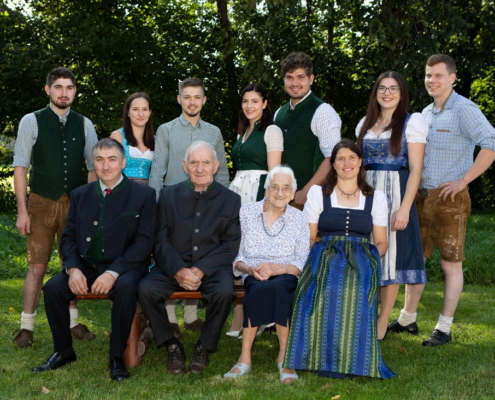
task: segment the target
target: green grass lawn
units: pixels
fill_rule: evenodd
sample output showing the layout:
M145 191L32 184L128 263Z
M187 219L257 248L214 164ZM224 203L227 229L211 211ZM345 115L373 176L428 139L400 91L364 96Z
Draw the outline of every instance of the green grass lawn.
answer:
M42 303L39 308L33 348L24 350L16 348L12 342L13 333L18 327L22 301L22 280L8 280L0 282L0 399L19 399L38 396L57 399L309 399L329 399L337 395L344 399L495 399L495 321L493 317L495 305L495 288L470 285L465 287L453 327L453 340L450 344L435 348L421 347L421 341L428 337L435 325L441 306L443 288L441 283L428 284L418 312L420 333L417 337L405 334L390 334L381 345L385 361L396 373L398 377L384 381L366 378L343 380L319 378L308 372L301 372L299 381L290 386L280 384L275 362L278 344L276 334L265 333L255 342L253 353L253 372L235 382L224 382L221 377L236 362L242 341L222 336L218 351L210 356L210 365L202 375L170 376L165 369L166 355L164 349L158 349L152 344L140 367L131 371L131 379L118 383L111 381L107 370L108 334L110 323L109 302L83 301L79 304L81 322L87 324L98 337L92 342L75 342L74 346L78 357L78 362L58 370L36 375L30 372L31 368L45 361L52 352L52 340ZM183 340L189 361L192 355L192 349L198 337L197 333L185 331ZM400 310L396 307L393 317L397 317ZM51 391L47 394L42 393L42 387ZM402 292L398 304L403 302Z
M397 377L384 381L366 378L340 380L319 378L308 372L301 372L299 380L289 387L278 382L276 362L278 344L276 334L265 333L256 341L253 350L253 369L250 374L234 382L223 381L222 376L236 362L240 352L241 341L222 335L218 351L210 356L210 365L202 375L171 376L165 372L166 354L153 343L144 357L140 367L131 371L131 379L118 383L111 381L107 370L110 322L109 301L83 301L79 302L80 318L98 336L93 342L74 342L79 361L58 370L36 375L29 371L46 360L53 352L51 333L46 319L42 299L39 304L34 346L29 349L18 349L12 342L14 331L19 328L19 316L22 309L22 279L26 271L23 239L15 230L15 219L12 215L0 216L0 306L0 399L20 399L36 397L61 399L298 399L363 399L495 399L495 289L493 277L495 266L494 216L472 216L468 228L467 255L470 281L476 278L485 285L466 285L455 317L450 344L435 348L421 347L421 341L427 338L433 329L441 309L443 294L443 282L427 283L418 312L419 336L390 334L381 345L385 362L393 369ZM189 363L198 334L185 331L183 340ZM434 255L429 265L429 279L437 280L440 276ZM398 317L404 299L402 291L390 319ZM58 272L59 266L55 252L49 267L49 275ZM182 307L178 306L178 318L182 316ZM47 394L42 393L43 388L50 390ZM229 328L226 322L223 333Z

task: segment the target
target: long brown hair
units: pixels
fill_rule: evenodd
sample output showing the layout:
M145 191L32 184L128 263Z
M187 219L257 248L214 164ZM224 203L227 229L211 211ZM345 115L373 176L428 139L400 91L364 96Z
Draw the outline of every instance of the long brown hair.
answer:
M339 150L345 148L350 150L357 155L359 159L363 161L363 157L361 147L349 139L343 139L334 146L330 159L331 167L326 179L326 183L323 189L323 193L326 195L330 195L333 191L337 183L338 176L334 165ZM358 178L358 187L365 197L372 195L374 191L373 187L367 183L365 175L364 162L362 162L360 168L357 178Z
M245 87L242 91L240 95L239 109L238 118L238 133L241 137L249 125L250 124L248 118L244 114L242 109L242 105L243 97L245 93L253 91L260 95L263 103L267 98L267 91L261 84L257 83L251 83ZM267 104L262 114L258 129L263 132L268 126L273 124L273 113L267 100Z
M399 154L401 147L403 130L408 108L409 108L409 95L406 83L403 77L398 73L394 71L388 71L379 76L374 85L371 93L366 115L364 122L359 133L357 143L360 148L362 147L362 142L365 135L374 125L380 116L381 108L377 100L377 89L383 79L388 78L392 78L396 80L400 89L400 100L395 111L394 112L390 124L386 127L392 130L391 136L389 140L389 149L391 154L395 156Z
M123 111L123 128L125 135L125 137L130 146L136 147L138 144L137 140L134 135L129 115L128 116L129 112L132 101L138 98L144 98L148 103L150 111L152 111L152 105L150 97L145 93L141 92L137 92L130 95L127 99L124 106ZM155 145L155 141L153 125L152 118L152 112L145 126L143 138L143 144L151 150L154 150Z

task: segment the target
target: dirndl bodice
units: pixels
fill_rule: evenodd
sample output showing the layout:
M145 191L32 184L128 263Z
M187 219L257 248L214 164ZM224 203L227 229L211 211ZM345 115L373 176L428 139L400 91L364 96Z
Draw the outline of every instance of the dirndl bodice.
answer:
M362 146L365 169L368 170L387 170L396 171L408 169L409 164L408 159L407 143L405 131L408 122L411 115L407 114L404 125L401 143L401 148L399 154L396 156L392 155L389 150L389 140L379 139L363 139Z

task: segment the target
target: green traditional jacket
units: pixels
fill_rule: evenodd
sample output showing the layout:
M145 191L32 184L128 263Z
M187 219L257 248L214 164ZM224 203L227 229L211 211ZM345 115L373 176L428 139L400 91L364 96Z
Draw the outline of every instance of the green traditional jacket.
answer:
M84 154L85 141L83 116L71 110L65 124L61 122L59 116L48 106L43 109L34 113L37 119L38 131L38 136L32 152L32 170L30 174L30 186L31 192L52 200L58 200L65 193L69 196L71 191L83 184Z
M312 93L309 96L297 104L293 110L290 109L290 102L281 107L276 116L275 124L281 128L284 136L284 151L282 155L282 164L287 164L293 169L297 183L298 189L302 189L309 181L319 167L324 158L321 152L318 139L311 130L311 121L317 109L324 101L318 98Z

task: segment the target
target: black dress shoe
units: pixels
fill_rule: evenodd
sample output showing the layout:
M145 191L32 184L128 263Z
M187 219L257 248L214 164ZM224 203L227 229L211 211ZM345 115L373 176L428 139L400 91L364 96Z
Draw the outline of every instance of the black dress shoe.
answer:
M387 330L396 333L398 333L406 331L411 334L414 335L418 334L419 331L418 326L416 322L414 322L408 325L404 326L399 323L397 319L388 326Z
M112 357L114 358L110 358L109 365L111 379L115 381L122 381L130 377L130 373L127 371L123 358L119 357Z
M185 367L185 352L182 344L173 344L167 347L168 353L168 359L166 367L168 372L172 374L182 374L186 372Z
M451 335L450 333L446 333L437 329L436 328L428 339L422 342L423 347L424 346L430 346L428 347L443 345L447 343L451 340Z
M203 347L203 346L199 341L194 348L193 358L190 365L189 370L192 373L202 373L206 367L209 363L209 351Z
M54 370L65 365L76 361L76 355L73 350L71 351L55 352L45 363L38 366L32 369L32 372L36 373L45 372L50 370Z

